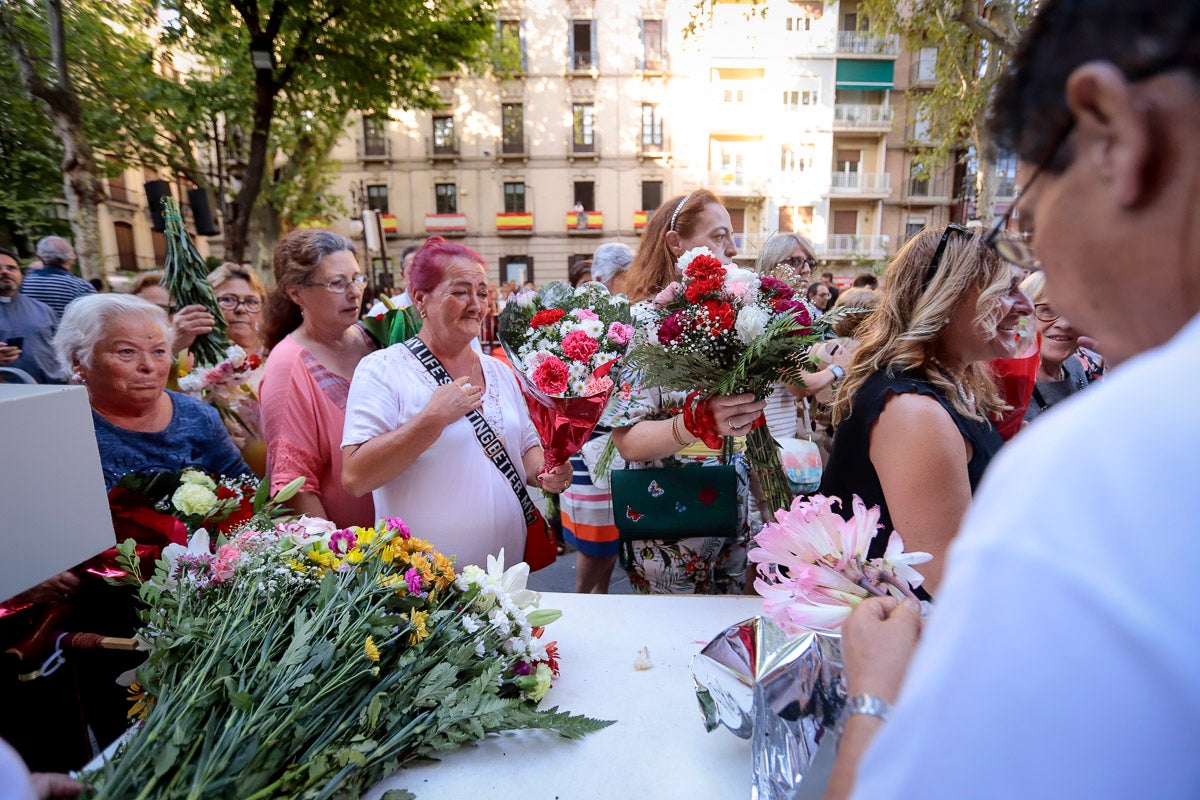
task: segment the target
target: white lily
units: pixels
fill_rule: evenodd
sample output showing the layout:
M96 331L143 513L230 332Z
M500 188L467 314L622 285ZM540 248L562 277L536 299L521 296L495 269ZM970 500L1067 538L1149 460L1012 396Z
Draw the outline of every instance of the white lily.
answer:
M504 549L502 548L497 556L489 555L487 559L487 579L489 583L505 593L517 608L536 607L540 601L540 594L525 588L530 573L528 564L522 561L505 570L504 565Z

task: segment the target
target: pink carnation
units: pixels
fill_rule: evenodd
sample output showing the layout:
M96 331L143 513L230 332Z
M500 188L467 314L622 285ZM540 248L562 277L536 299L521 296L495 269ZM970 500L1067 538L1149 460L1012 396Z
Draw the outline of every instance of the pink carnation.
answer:
M563 351L565 355L575 361L583 363L588 361L599 348L598 342L579 329L567 334L562 343Z
M588 309L576 309L575 312L577 319L584 320L592 320L599 319L599 316L594 312Z
M657 294L653 300L656 305L664 306L672 302L682 286L679 282L673 282Z
M329 547L332 552L338 555L343 556L357 546L357 537L355 533L348 529L342 529L335 532L330 538Z
M614 385L612 380L607 377L598 377L592 376L587 380L583 396L588 397L607 393L612 389Z
M550 395L560 394L567 388L569 373L565 364L556 357L552 356L542 361L533 372L532 379L536 387L543 392Z
M411 531L402 518L396 517L385 519L385 525L387 529L397 532L402 539L411 539Z
M633 326L615 321L609 327L607 334L608 338L616 344L623 346L629 343L632 337L634 330Z
M409 594L421 594L423 587L423 581L419 571L415 568L410 568L405 572L404 576Z
M681 320L682 320L682 312L676 311L661 322L658 332L658 339L663 345L668 345L674 342L683 332Z
M230 544L220 545L217 551L218 558L226 562L231 563L235 562L239 558L240 554L237 548Z
M210 565L213 581L218 582L222 582L233 577L234 571L232 564L223 560L218 558L213 560Z

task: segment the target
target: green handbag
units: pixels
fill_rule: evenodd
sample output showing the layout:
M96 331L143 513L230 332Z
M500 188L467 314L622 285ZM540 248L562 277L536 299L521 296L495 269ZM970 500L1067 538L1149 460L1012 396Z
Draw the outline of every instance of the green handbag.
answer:
M614 521L618 530L623 564L632 559L633 542L647 540L674 541L696 537L734 537L738 531L738 500L736 467L728 463L714 466L690 465L675 467L613 470L610 474Z

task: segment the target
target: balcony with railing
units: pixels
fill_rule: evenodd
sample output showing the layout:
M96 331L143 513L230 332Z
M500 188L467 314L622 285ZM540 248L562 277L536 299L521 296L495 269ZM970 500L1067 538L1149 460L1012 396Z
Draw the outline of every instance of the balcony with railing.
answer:
M909 83L911 87L927 88L932 86L936 83L935 64L935 59L926 57L922 58L918 53L913 59L910 66Z
M389 161L392 156L391 139L386 137L368 137L356 139L356 148L358 159L367 162Z
M574 135L569 145L568 156L569 160L582 159L599 159L599 136L593 132L590 136Z
M130 189L122 183L110 180L107 184L108 198L110 202L119 204L130 207L134 207L138 205L139 198L137 192Z
M497 233L502 234L530 235L533 231L534 223L533 214L529 212L497 212L495 223Z
M830 258L857 256L881 257L886 255L890 239L888 235L863 235L833 234L826 239L823 256Z
M839 31L838 35L837 50L838 54L894 57L899 54L900 47L899 36L894 34L882 36L852 31Z
M835 131L842 130L861 130L886 132L891 130L894 122L894 108L886 105L866 104L835 104L833 127Z
M566 229L569 234L597 234L603 231L604 225L604 217L601 211L592 210L577 213L573 211L566 214Z
M583 73L590 74L598 69L598 54L590 51L578 51L572 53L569 64L570 71L574 73Z
M460 149L457 137L442 140L432 139L427 139L427 154L430 159L434 161L454 160L460 158Z
M528 137L523 136L519 137L514 137L503 138L497 141L496 153L499 160L520 159L528 158L529 152Z
M907 199L916 202L936 203L945 202L950 199L946 188L949 182L941 179L927 179L910 178L907 185Z
M751 180L747 175L748 170L737 169L739 170L715 170L707 172L707 180L705 187L716 191L720 194L745 196L761 192L761 187L757 181L752 184Z
M878 173L837 171L831 174L831 194L862 196L866 195L886 197L891 191L889 173Z
M638 142L638 157L644 159L651 159L664 158L670 155L670 145L669 140L664 137L659 130L655 135L651 136L644 135L639 137Z
M427 234L456 235L466 234L467 224L466 214L454 213L447 213L445 214L425 214L425 229Z

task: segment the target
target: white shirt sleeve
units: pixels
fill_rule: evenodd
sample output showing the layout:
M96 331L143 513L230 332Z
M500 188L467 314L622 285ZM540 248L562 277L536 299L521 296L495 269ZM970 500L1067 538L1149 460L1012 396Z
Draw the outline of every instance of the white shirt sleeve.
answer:
M400 423L402 411L402 400L397 366L387 356L386 351L380 350L365 356L357 366L348 392L342 447L360 444L382 434L396 429Z

